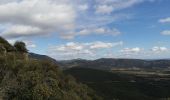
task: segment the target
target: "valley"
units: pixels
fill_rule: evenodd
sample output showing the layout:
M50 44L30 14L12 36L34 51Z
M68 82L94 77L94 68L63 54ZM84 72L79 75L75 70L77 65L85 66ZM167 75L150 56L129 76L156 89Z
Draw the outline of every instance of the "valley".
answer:
M170 100L170 0L0 0L0 100Z
M81 68L72 68L70 69L65 70L65 73L73 75L78 81L83 83L86 84L93 89L100 95L105 99L103 100L113 100L113 98L116 98L116 100L168 100L168 97L170 97L170 78L169 74L161 74L167 72L159 72L143 71L139 72L130 70L127 71L123 70L106 71L96 70L97 69Z
M89 87L91 88L100 96L105 100L169 100L170 96L170 70L169 68L170 64L170 60L166 59L158 60L150 60L128 59L116 59L110 58L112 59L101 58L103 59L91 60L77 59L71 60L59 61L55 61L56 64L62 69L64 73L68 75L72 75L78 82L85 84ZM44 57L36 55L37 58L45 59L49 57ZM30 56L33 57L34 59L34 56Z

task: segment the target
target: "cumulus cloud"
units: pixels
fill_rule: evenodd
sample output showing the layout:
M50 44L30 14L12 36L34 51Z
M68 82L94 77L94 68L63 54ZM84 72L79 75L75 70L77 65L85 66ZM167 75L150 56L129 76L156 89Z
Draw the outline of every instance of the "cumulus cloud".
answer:
M116 46L120 46L124 44L123 43L122 41L114 43L106 43L98 41L99 42L90 43L89 46L90 44L90 49L98 49L107 48L111 48Z
M110 14L111 12L123 9L130 7L131 7L136 4L143 2L145 0L101 0L103 1L99 0L96 0L97 4L96 9L96 13L105 14Z
M60 34L60 38L61 37L64 39L74 39L74 37L79 36L83 36L95 34L96 35L105 35L116 36L121 34L121 33L118 29L114 28L110 29L111 28L99 27L89 27L91 28L86 28L80 29L80 30L76 32L64 33Z
M103 35L105 33L109 33L108 35L116 34L120 34L120 31L119 31L115 28L110 29L105 27L107 27L108 22L109 23L110 23L117 18L120 18L120 16L116 16L119 14L111 15L95 15L96 12L105 14L105 13L109 14L114 11L121 9L124 9L132 6L145 0L106 0L94 0L94 4L87 0L33 0L1 0L0 3L0 21L1 25L0 26L7 26L1 31L1 35L2 35L9 38L15 38L33 36L38 36L50 34L56 34L56 36L60 36L61 38L68 39L72 39L77 36L86 34L101 33L103 33L99 35ZM88 29L88 32L84 31Z
M84 57L91 58L89 57L95 58L96 56L97 54L98 56L99 51L106 50L107 52L107 50L117 46L119 46L123 45L123 42L122 41L113 43L108 42L104 42L98 41L97 42L85 43L79 43L73 42L69 42L63 45L51 46L49 47L48 52L50 52L50 56L54 56L52 57L56 58L60 57L62 59L66 59L65 57L67 57L67 59L72 59L82 57L82 56Z
M148 48L143 49L145 48L136 47L132 48L125 48L114 54L110 53L108 54L110 55L114 55L110 57L126 58L133 58L137 59L138 57L138 59L149 58L154 58L155 60L155 57L159 58L163 58L163 55L167 55L170 51L170 49L166 48L168 47L162 46L155 46L151 48L146 49Z
M63 45L55 47L57 51L63 51L64 52L68 50L72 50L75 51L73 50L79 51L83 49L83 45L79 45L79 44L72 42L70 42L65 45Z
M167 52L169 50L165 47L160 47L156 46L154 47L150 50L154 53L156 53Z
M122 41L113 43L108 42L104 42L98 41L97 42L85 43L81 43L69 42L64 45L54 46L50 47L51 50L61 51L64 52L68 50L70 51L71 50L76 51L80 51L84 49L93 49L91 50L96 49L104 49L111 48L116 46L120 46L124 44L123 43Z
M12 25L1 33L6 36L16 37L23 36L37 35L39 34L40 36L40 32L48 34L48 33L64 31L65 32L72 30L74 26L74 21L76 17L76 14L72 6L72 5L61 3L57 2L59 3L52 2L51 0L23 0L16 2L17 1L13 1L6 3L0 4L0 20L1 24L8 24Z
M10 27L9 28L2 32L2 35L8 38L13 38L22 37L29 36L42 35L44 33L43 30L38 27L26 26L18 25L14 25Z
M158 55L161 59L163 53L164 54L169 53L170 49L164 46L155 46L149 49L150 48L146 49L146 48L144 49L139 47L129 48L124 48L120 50L118 48L122 46L123 44L123 42L121 41L112 43L110 42L106 42L96 41L98 42L83 43L69 42L63 45L51 46L49 47L48 52L49 56L51 56L57 59L71 59L82 58L82 57L85 59L96 59L101 57L112 58L133 58L137 59L149 58L153 58L157 56L158 58ZM116 51L117 50L119 51Z
M98 49L105 48L109 48L113 47L113 44L111 43L98 42L94 42L96 43L92 43L90 46L90 49Z
M161 23L170 23L170 17L165 18L161 19L158 21Z
M112 29L101 27L98 28L91 28L83 29L78 32L77 31L77 35L84 35L95 34L99 34L97 35L101 34L110 35L108 34L113 35L118 35L122 33L117 29L115 28Z
M112 6L106 5L100 5L96 7L96 13L106 14L110 14L114 9Z
M136 48L125 48L120 51L121 52L127 54L129 54L138 53L142 51L142 49L138 47L134 47Z

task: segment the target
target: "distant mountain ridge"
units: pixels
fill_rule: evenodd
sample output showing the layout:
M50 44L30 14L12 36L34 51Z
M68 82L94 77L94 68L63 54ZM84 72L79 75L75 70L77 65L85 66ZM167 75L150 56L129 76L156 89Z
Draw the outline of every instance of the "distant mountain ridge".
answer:
M75 60L61 61L59 62L61 66L62 65L64 68L79 67L90 68L106 70L111 70L113 68L148 68L146 69L155 68L170 68L170 60L168 59L154 60L150 60L149 62L149 60L133 59L122 59L106 58L100 58L102 59L92 60L79 60L81 59Z
M43 60L49 60L56 64L60 66L61 68L66 69L74 67L78 67L89 68L105 70L111 70L113 68L145 68L149 69L156 68L156 69L163 68L170 68L170 59L150 60L133 59L124 59L108 58L103 58L95 60L76 59L70 60L55 60L55 59L45 55L42 55L31 53L29 55L31 58Z
M51 61L56 64L58 63L55 59L50 57L46 55L37 54L33 53L29 53L29 57L34 59L43 60L47 60Z

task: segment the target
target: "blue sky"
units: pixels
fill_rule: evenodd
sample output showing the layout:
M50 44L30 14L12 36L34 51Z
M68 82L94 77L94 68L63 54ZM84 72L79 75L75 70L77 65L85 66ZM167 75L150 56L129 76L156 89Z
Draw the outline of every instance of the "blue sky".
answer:
M30 52L47 55L59 60L66 59L73 59L80 58L87 59L110 58L128 58L149 59L170 58L170 14L170 0L0 0L0 35L4 37L13 43L17 40L20 40L25 42Z

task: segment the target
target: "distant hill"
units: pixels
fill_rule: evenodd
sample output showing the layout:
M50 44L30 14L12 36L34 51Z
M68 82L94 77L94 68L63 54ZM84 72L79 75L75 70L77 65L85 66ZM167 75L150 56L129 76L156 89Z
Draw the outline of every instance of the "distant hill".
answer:
M160 69L165 68L170 68L170 61L169 59L155 60L148 60L132 59L122 59L106 58L100 58L102 59L92 60L87 60L79 59L71 60L59 61L60 65L61 65L65 68L68 69L66 68L78 67L89 68L105 70L111 70L113 68L142 68L151 69L155 68L157 69L162 68Z
M165 59L149 60L133 59L124 59L108 58L103 58L95 60L76 59L70 60L55 60L55 59L45 55L42 55L33 53L29 53L29 57L36 59L43 60L47 60L51 61L56 64L60 66L61 68L66 69L74 67L78 67L89 68L105 70L110 70L116 68L142 68L149 69L170 68L170 59Z
M58 64L58 62L54 59L46 55L37 54L33 53L29 53L29 57L34 59L43 60L47 60L52 62L56 64Z

